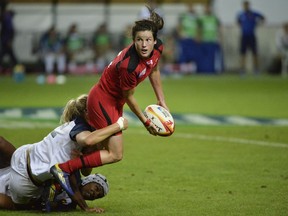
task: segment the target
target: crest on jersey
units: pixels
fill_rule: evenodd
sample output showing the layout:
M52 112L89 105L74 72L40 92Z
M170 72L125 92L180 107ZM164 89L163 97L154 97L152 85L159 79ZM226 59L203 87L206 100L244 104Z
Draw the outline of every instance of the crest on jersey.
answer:
M152 59L146 62L147 65L152 65L153 64L153 60Z

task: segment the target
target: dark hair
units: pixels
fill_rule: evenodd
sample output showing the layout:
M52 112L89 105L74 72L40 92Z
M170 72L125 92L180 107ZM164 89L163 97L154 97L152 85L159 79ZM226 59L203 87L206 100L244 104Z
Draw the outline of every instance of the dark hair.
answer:
M134 26L132 28L132 37L134 41L137 32L142 31L152 31L153 37L156 41L158 30L162 29L164 25L164 22L163 18L148 6L146 6L148 9L150 13L150 17L147 19L140 20L136 21L135 22Z

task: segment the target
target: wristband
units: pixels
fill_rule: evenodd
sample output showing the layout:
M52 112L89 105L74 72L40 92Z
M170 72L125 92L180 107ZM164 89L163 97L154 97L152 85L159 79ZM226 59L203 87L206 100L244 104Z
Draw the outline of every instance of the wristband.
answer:
M145 123L144 121L144 126L146 127L150 126L151 122L150 118L149 120L148 118Z
M117 120L117 124L119 125L121 131L122 130L124 129L124 119L125 118L121 117Z

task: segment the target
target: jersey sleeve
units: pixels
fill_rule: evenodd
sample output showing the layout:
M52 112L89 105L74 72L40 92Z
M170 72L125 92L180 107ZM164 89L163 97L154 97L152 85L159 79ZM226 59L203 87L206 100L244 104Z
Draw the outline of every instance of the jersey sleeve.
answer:
M69 134L71 139L71 140L76 141L76 135L80 133L80 132L87 131L93 131L94 129L82 118L79 117L74 120L75 124L75 125L72 129Z

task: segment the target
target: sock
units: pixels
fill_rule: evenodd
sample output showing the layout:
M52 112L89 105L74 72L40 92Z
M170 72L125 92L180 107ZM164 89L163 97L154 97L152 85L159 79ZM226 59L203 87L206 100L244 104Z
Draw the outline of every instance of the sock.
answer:
M101 158L100 155L100 151L96 151L86 155L73 159L72 159L66 162L59 164L59 166L63 171L67 173L71 173L82 168L92 168L100 166L102 166Z

